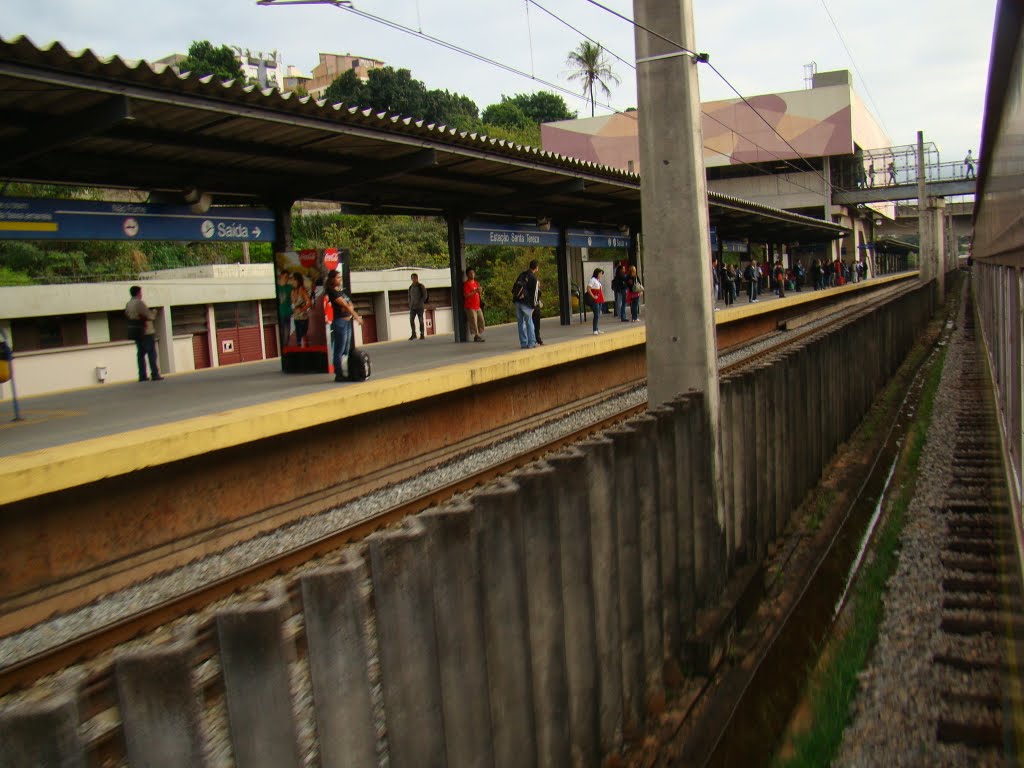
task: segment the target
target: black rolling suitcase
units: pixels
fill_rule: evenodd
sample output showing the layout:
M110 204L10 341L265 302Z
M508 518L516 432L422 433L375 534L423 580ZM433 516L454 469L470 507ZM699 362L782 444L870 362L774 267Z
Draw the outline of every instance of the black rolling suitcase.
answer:
M367 352L361 349L353 349L345 359L346 377L351 381L363 381L369 378L371 374L371 364L370 357Z

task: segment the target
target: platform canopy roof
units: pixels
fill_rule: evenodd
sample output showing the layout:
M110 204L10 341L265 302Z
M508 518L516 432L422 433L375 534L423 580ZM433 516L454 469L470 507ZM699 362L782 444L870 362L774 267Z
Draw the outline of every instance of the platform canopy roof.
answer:
M215 204L286 204L299 199L336 201L349 212L544 218L567 225L641 226L640 179L636 174L407 118L257 88L251 85L178 74L167 66L98 57L89 50L72 54L56 43L42 50L25 37L0 41L0 179L20 181L146 190L170 203L193 191L210 193ZM780 242L832 240L848 232L839 225L710 192L709 217L721 236Z

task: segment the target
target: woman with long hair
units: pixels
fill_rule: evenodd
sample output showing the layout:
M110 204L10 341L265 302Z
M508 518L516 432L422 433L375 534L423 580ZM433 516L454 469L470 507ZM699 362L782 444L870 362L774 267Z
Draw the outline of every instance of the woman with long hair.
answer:
M604 333L598 329L600 316L603 311L604 305L603 286L601 281L601 277L604 272L601 268L595 268L591 278L588 283L586 298L593 314L593 334L598 335Z

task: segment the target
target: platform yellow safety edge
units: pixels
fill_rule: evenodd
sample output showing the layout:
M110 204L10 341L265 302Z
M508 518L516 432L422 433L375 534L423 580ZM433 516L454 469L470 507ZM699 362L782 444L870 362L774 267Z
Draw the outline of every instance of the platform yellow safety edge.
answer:
M337 388L97 438L17 454L0 459L0 505L10 503L149 468L329 422L336 421L573 362L645 343L646 331L640 326L618 333L586 338L570 344L558 344L511 352L468 363L458 363L361 384L338 384Z

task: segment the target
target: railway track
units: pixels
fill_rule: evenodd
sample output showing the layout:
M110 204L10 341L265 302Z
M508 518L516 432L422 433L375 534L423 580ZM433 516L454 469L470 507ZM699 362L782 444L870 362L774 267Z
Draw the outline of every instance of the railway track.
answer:
M945 521L946 534L941 557L943 571L941 628L943 650L933 657L940 685L936 734L938 741L966 753L965 758L976 764L989 764L1013 744L1013 719L1020 716L1022 705L1019 674L1024 612L1010 511L1007 501L997 425L982 353L975 337L973 310L967 309L964 332L970 341L966 365L957 386L956 439L953 449L952 481L937 512Z
M0 695L28 687L43 678L85 660L93 659L127 641L163 627L185 615L196 613L231 595L242 593L297 567L335 551L409 515L414 514L528 464L542 456L601 431L646 409L645 402L565 435L388 510L219 579L0 669ZM100 724L90 731L89 752L95 756L120 753L118 722L102 716L115 706L115 688L110 665L100 664L86 677L82 698L82 720L92 718ZM853 315L868 311L908 289L896 289L836 313L826 320L778 336L745 357L721 366L723 376L776 354L784 347L847 321ZM195 660L198 665L216 655L214 619L202 620L194 636ZM293 617L300 609L297 580L291 580L287 589ZM348 489L349 495L386 482L386 477L363 482L358 489ZM203 687L216 693L219 677L214 673ZM504 438L492 435L477 441L478 445ZM295 644L302 654L305 642L300 632ZM406 476L416 470L412 466L402 470ZM441 459L432 456L431 461L435 466ZM452 448L452 454L467 447Z

